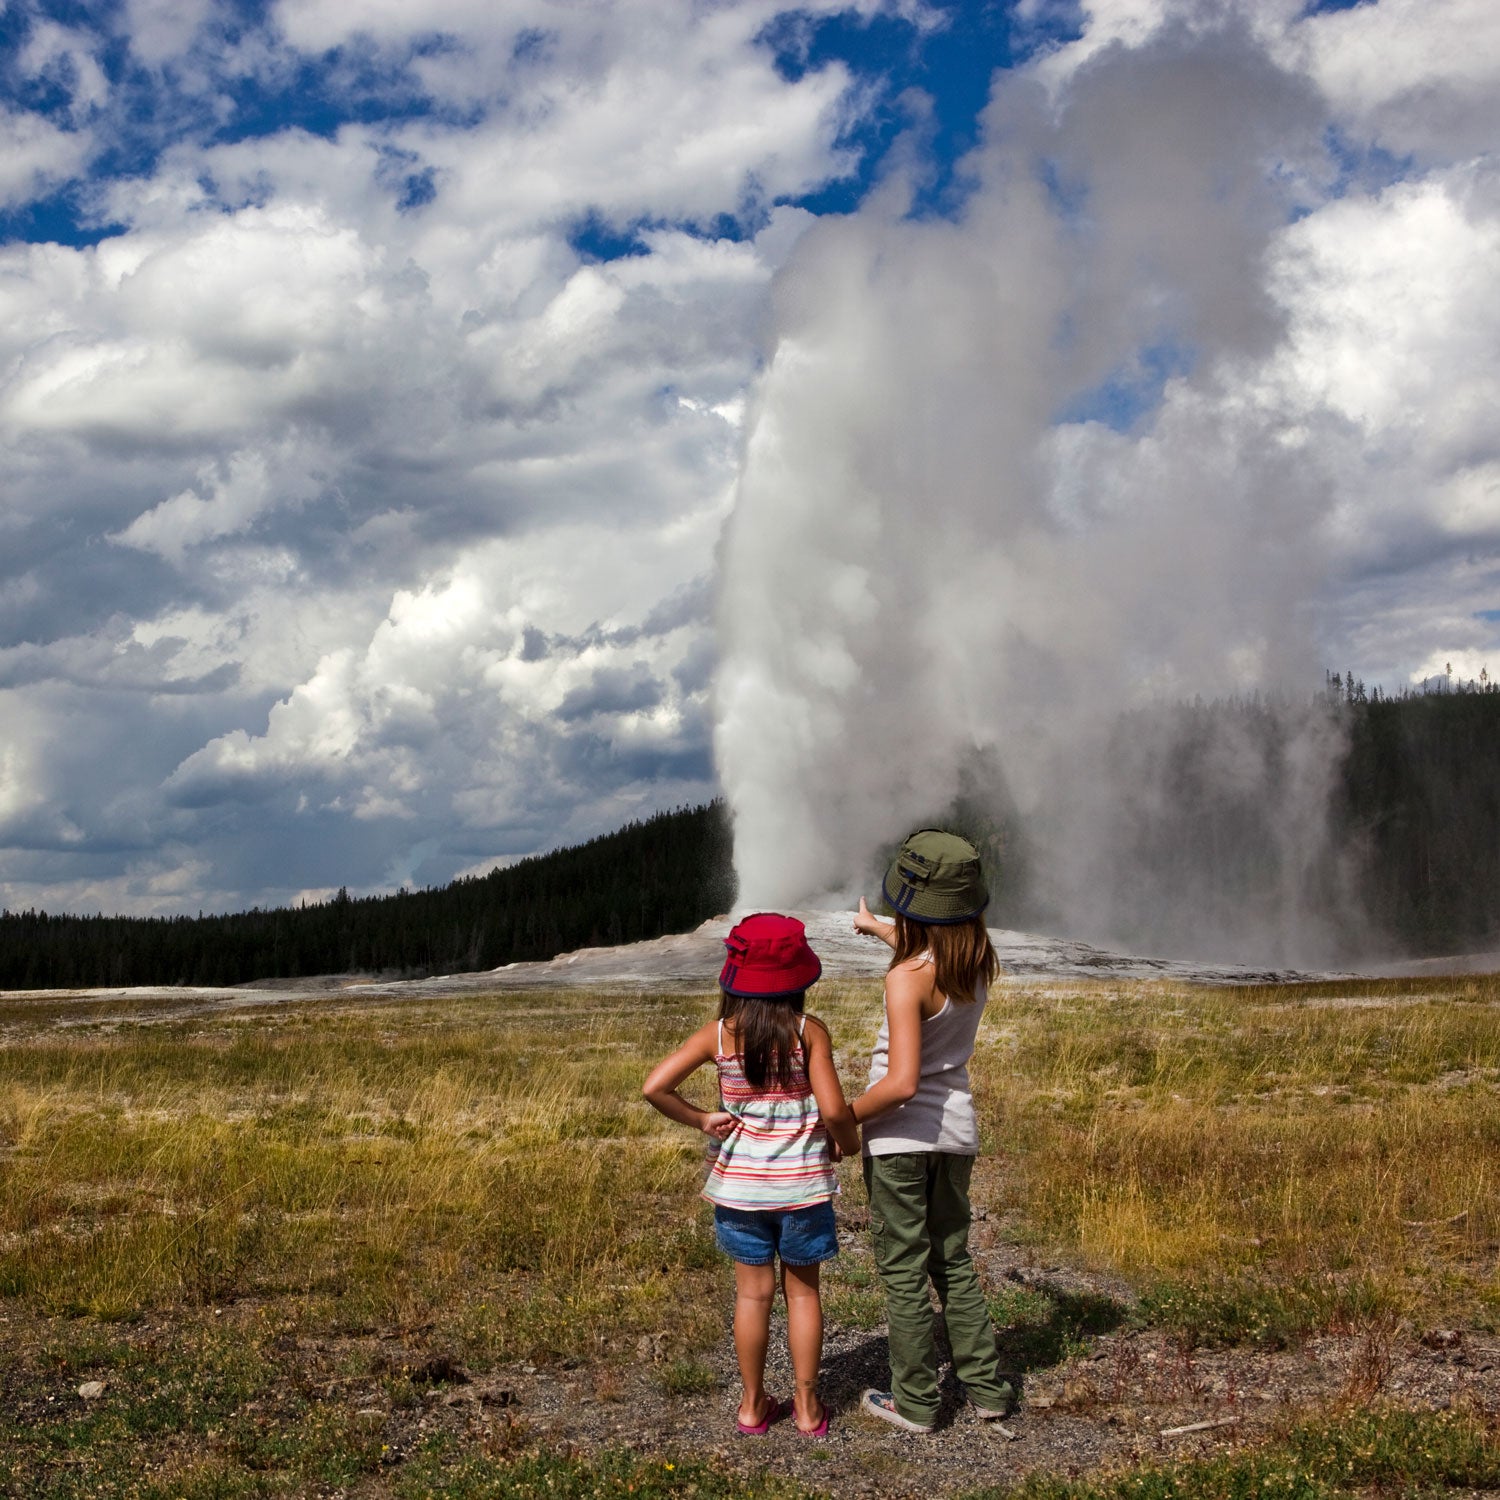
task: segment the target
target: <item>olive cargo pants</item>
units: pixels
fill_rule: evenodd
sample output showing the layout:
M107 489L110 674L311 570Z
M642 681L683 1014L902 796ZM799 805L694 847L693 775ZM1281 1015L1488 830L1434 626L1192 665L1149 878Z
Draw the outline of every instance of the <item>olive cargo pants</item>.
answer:
M893 1395L899 1414L924 1426L935 1422L939 1407L935 1326L928 1288L929 1277L941 1304L956 1372L975 1404L999 1412L1012 1405L1013 1389L1001 1378L994 1330L967 1244L970 1221L969 1187L973 1157L934 1152L864 1157L863 1172L869 1199L876 1263L886 1296Z

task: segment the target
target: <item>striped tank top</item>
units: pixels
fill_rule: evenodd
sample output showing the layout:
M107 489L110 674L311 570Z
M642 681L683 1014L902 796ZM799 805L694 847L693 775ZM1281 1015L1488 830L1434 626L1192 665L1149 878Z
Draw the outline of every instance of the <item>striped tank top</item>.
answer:
M715 1059L722 1107L737 1118L735 1125L714 1153L702 1196L719 1206L742 1210L787 1210L829 1200L839 1190L826 1132L807 1075L800 1042L792 1058L792 1082L784 1090L771 1081L757 1091L745 1077L741 1057L724 1051L723 1026L720 1022ZM799 1035L805 1018L799 1018Z

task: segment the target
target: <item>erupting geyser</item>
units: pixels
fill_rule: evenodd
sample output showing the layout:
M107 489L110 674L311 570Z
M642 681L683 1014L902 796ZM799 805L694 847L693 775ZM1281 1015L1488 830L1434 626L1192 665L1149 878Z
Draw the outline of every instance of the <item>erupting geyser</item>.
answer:
M1149 910L1161 943L1272 962L1325 958L1332 892L1318 831L1338 743L1336 727L1308 701L1321 669L1306 617L1324 566L1319 538L1333 492L1320 434L1330 420L1282 377L1293 321L1278 295L1280 269L1293 253L1293 183L1324 168L1319 111L1307 92L1237 33L1104 53L1052 97L1034 77L1010 75L990 102L983 143L965 169L973 190L957 220L911 217L907 185L894 179L857 215L818 222L801 241L776 285L774 342L752 406L737 503L724 543L716 747L732 811L741 902L752 907L802 904L860 880L875 849L948 804L975 763L1002 775L1032 847L1034 899L1076 935L1143 939L1124 928ZM1207 759L1232 795L1273 802L1281 872L1249 901L1187 904L1148 867L1127 868L1120 809L1148 817L1150 798L1171 797L1170 745L1120 741L1121 714L1134 705L1284 689L1273 742L1220 732ZM1156 89L1172 103L1155 114L1139 107Z

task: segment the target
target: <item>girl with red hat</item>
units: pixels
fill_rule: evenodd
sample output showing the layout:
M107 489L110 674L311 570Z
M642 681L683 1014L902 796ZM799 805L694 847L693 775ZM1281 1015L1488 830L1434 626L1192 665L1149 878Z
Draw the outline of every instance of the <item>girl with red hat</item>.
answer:
M666 1116L705 1132L718 1144L702 1195L714 1204L716 1242L736 1263L734 1334L743 1387L737 1418L738 1433L757 1437L790 1413L804 1436L825 1436L829 1418L816 1390L823 1334L819 1265L838 1253L831 1199L838 1190L834 1161L859 1149L858 1133L838 1078L827 1027L803 1010L805 991L821 974L821 962L807 943L803 923L787 916L761 912L739 922L727 936L718 1015L654 1068L642 1088L646 1099ZM794 1401L786 1403L765 1392L764 1375L778 1258L787 1310L788 1337L796 1384ZM683 1098L678 1089L694 1071L711 1061L717 1068L721 1109L704 1111Z

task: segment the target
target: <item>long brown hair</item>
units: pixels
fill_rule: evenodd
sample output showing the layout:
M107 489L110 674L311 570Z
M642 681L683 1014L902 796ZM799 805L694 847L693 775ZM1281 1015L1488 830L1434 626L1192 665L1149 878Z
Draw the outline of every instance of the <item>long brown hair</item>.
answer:
M773 999L736 996L721 990L719 1020L734 1022L736 1048L747 1080L755 1089L764 1089L770 1081L783 1091L794 1084L793 1057L800 1038L795 1018L804 1011L805 992Z
M939 993L958 1003L973 1003L981 979L988 988L999 974L999 962L981 913L961 923L942 924L918 922L897 911L895 915L896 941L890 968L929 951L935 968L935 986Z

